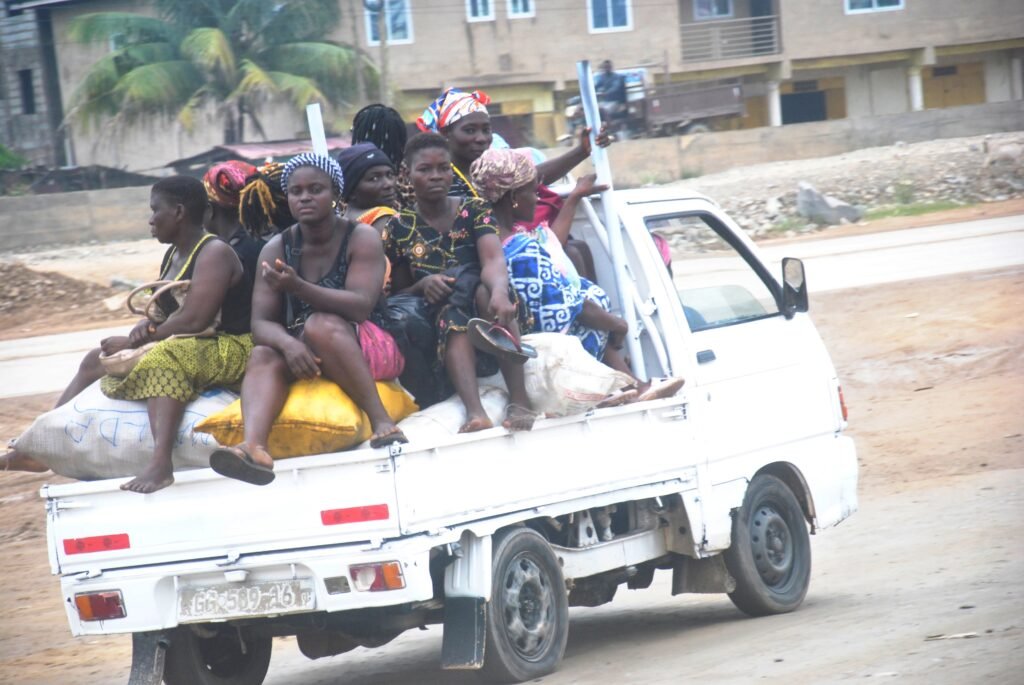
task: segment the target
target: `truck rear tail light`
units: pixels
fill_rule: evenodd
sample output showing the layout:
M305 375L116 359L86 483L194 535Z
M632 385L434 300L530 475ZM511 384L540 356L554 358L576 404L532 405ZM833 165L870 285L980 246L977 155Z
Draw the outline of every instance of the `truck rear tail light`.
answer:
M838 393L841 410L841 413L843 421L848 421L848 411L841 386L838 386Z
M131 548L128 534L114 534L81 538L63 539L63 545L64 551L67 555L118 550Z
M380 520L387 520L389 516L389 509L387 504L376 504L363 506L326 510L321 510L321 518L323 525L335 525L366 522Z
M370 564L350 566L349 570L355 589L359 591L366 591L375 592L401 589L405 587L405 583L400 563L396 561L391 561Z
M95 621L117 619L126 617L126 612L121 591L106 591L75 595L75 604L81 621Z

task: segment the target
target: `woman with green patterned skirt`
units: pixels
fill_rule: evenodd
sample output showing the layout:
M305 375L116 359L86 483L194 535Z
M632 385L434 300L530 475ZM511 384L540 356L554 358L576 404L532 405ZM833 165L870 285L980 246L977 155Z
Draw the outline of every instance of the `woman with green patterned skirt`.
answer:
M238 256L228 244L203 229L203 217L208 205L206 189L198 179L176 175L157 182L151 191L151 233L159 242L171 245L162 262L160 280L192 280L182 306L170 299L159 304L169 315L162 324L142 319L128 335L109 338L100 343L104 354L157 342L125 377L103 376L100 386L105 395L116 399L146 400L154 445L153 458L137 477L120 488L141 493L151 493L173 483L172 451L186 406L211 386L237 386L241 381L251 349L249 284ZM219 312L221 319L214 336L194 337L213 324Z

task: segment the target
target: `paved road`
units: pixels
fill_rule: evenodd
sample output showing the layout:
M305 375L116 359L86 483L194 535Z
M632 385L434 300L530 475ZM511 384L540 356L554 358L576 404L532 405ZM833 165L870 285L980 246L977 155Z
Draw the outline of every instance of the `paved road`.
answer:
M766 247L766 258L776 261L785 256L800 257L805 261L808 283L812 291L818 292L966 272L1000 268L1024 264L1024 215L849 237L816 239ZM126 333L127 327L113 328L0 342L0 398L24 396L60 391L74 373L83 354L107 336Z

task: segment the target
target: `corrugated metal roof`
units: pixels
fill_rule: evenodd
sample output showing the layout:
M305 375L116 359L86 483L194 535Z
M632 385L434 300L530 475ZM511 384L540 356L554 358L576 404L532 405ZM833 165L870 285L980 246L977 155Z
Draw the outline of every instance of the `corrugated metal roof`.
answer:
M230 159L238 159L260 164L267 159L278 159L290 157L313 150L310 139L291 140L219 145L199 154L169 162L166 166L175 168L191 166L202 163L213 163ZM334 153L350 145L349 138L336 136L326 138L329 151Z

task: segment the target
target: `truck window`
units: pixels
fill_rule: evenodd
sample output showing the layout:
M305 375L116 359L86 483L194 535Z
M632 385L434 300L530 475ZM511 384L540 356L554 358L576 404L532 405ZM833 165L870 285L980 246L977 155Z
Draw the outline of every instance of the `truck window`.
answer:
M694 213L649 217L646 221L648 230L662 234L673 244L675 257L673 266L674 282L690 327L694 332L752 321L780 314L775 293L778 286L761 264L744 250L742 243L731 244L721 236L731 236L715 217L707 214Z

